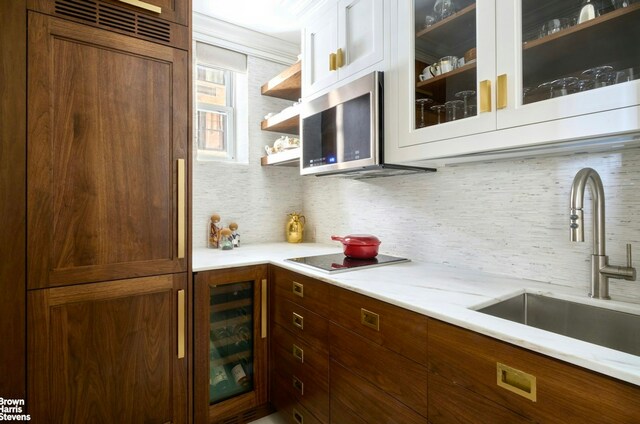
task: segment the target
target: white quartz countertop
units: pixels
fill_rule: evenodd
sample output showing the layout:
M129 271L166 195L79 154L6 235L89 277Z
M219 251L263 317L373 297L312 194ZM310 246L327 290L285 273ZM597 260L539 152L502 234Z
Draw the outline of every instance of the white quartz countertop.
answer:
M632 313L640 315L640 305L608 300L598 300L587 298L586 293L573 288L551 284L415 261L333 274L313 269L284 260L288 258L343 252L341 246L309 243L296 244L282 243L271 243L244 246L228 251L200 248L193 249L193 272L240 266L271 263L315 278L479 333L613 377L635 384L640 386L640 357L495 317L474 310L525 292L545 295Z

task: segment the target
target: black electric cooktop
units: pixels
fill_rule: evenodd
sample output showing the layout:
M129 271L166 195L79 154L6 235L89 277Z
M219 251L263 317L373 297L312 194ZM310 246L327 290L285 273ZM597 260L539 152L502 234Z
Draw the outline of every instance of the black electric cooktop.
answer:
M330 254L304 257L292 258L286 260L318 270L333 273L343 272L356 269L360 269L406 262L410 259L378 254L375 258L369 259L356 259L347 257L343 254Z

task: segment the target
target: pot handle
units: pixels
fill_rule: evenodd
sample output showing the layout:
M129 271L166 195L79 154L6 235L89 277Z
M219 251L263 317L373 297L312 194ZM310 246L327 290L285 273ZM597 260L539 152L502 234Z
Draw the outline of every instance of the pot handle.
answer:
M341 243L345 243L345 241L344 237L337 236L333 235L332 237L331 235L331 239L335 241L340 241Z

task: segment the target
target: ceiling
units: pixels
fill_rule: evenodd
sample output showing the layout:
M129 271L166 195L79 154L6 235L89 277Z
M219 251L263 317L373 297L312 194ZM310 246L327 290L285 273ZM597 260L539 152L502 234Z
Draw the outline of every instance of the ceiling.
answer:
M300 41L301 17L322 2L311 0L193 0L193 11L281 39L299 46Z

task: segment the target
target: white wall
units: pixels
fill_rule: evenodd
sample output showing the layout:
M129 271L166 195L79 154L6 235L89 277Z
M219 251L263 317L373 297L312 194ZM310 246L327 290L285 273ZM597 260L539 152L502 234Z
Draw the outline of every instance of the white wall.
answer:
M302 182L297 168L272 167L261 167L259 158L265 154L264 145L270 144L282 134L263 131L259 127L264 115L270 112L277 112L291 105L291 101L277 99L260 95L260 89L263 84L283 70L285 66L259 58L248 56L248 88L249 110L248 123L249 163L198 162L194 154L193 180L193 247L205 247L207 239L207 228L210 215L214 213L221 215L224 227L233 220L238 223L242 243L272 242L285 240L284 228L288 213L302 210Z
M569 242L569 191L575 172L584 167L592 167L600 173L605 187L607 252L613 265L626 265L625 243L632 243L636 255L634 266L640 267L640 192L640 148L606 154L584 154L477 164L468 164L439 169L435 174L415 175L358 181L345 179L314 177L304 177L304 211L308 224L308 235L320 242L330 242L331 234L372 233L382 239L381 252L405 256L413 259L579 287L588 292L590 278L591 232L592 219L590 199L585 215L585 243ZM632 298L640 302L640 283L611 279L610 288L612 298Z

